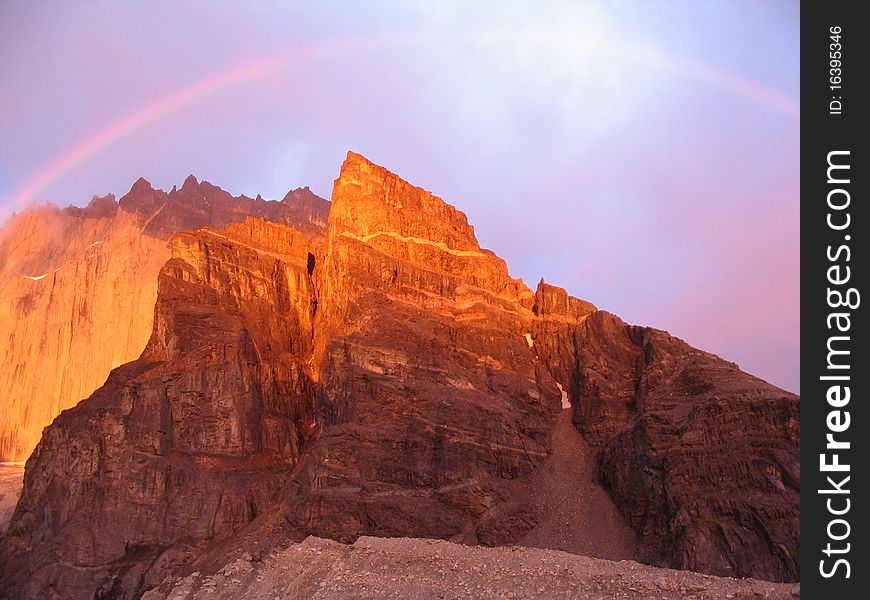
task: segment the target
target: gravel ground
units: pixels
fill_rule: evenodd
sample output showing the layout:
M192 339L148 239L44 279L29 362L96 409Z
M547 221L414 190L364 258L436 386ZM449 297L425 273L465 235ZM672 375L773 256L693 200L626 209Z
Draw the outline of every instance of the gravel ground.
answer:
M557 551L515 547L488 548L464 546L438 540L361 537L353 546L310 537L302 542L261 556L245 555L210 575L198 572L146 594L142 600L225 599L277 600L288 598L330 599L335 598L373 599L416 598L454 599L565 598L591 600L640 599L770 599L793 600L799 593L797 586L742 579L725 578L645 566L632 561L613 561L584 557Z

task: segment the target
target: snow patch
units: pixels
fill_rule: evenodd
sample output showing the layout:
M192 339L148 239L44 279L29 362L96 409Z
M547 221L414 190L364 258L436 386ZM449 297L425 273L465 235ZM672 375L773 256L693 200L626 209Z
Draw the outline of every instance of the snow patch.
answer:
M561 408L566 409L571 408L571 404L568 398L568 395L561 384L557 382L556 384L561 394Z
M532 337L530 333L525 333L524 337L530 349L531 348L532 348L534 344Z

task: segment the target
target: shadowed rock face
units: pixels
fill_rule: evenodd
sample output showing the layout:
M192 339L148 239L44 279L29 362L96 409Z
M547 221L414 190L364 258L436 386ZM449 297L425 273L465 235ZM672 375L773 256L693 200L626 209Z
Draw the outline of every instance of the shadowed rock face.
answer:
M263 200L259 195L255 200L244 196L234 197L224 190L205 181L200 182L191 174L184 182L181 188L174 188L170 193L153 189L148 181L140 178L119 202L120 208L136 215L145 233L165 240L177 231L197 229L203 227L222 229L232 224L242 222L250 215L274 222L292 225L313 238L322 235L328 214L328 203L311 192L307 187L290 191L281 202Z
M578 326L543 323L549 336L540 349L555 376L563 382L573 404L575 426L598 451L599 475L612 498L639 536L639 559L656 564L732 576L749 576L778 581L791 581L799 579L799 398L739 370L736 365L696 349L662 331L628 325L605 311L594 312Z
M574 424L595 451L599 478L637 537L645 561L715 573L782 580L798 578L798 399L660 331L632 326L542 281L535 292L509 276L505 263L479 245L462 212L351 152L336 181L325 239L257 218L221 231L181 232L172 238L172 255L161 270L152 336L140 358L112 372L104 387L51 424L28 464L24 490L0 554L13 567L0 576L0 588L36 598L52 588L135 598L209 543L228 538L263 511L281 511L293 530L350 542L362 535L431 537L491 545L536 540L547 493L528 485L559 485L553 474L573 472L562 454L558 466L546 461L571 428L552 436L563 402L570 401Z
M207 182L189 177L182 188L168 193L153 188L141 178L117 204L112 196L96 198L85 208L70 207L62 209L49 205L28 208L21 214L12 216L0 232L0 358L5 366L0 372L0 461L24 461L38 442L43 428L61 411L74 405L104 383L110 370L138 357L151 335L159 270L170 257L169 236L182 229L221 228L244 221L247 215L265 216L271 221L293 225L315 239L323 234L329 204L306 189L291 191L281 203L234 196Z

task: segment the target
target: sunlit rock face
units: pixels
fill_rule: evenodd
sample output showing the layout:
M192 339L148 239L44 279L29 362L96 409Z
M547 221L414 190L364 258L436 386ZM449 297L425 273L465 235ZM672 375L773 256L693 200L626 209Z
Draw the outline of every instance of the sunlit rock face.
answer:
M138 357L150 337L157 290L157 273L170 256L169 237L178 230L205 227L223 228L258 213L274 221L296 225L314 238L323 232L329 204L306 189L294 190L280 203L235 196L190 176L182 187L169 193L154 189L141 178L117 204L113 197L95 198L86 208L35 206L11 217L0 232L0 358L5 366L0 372L0 461L24 461L39 440L42 430L57 414L86 397L105 381L110 370Z
M632 326L542 280L534 291L509 275L505 262L481 247L461 211L351 152L336 179L326 232L252 218L239 225L174 233L159 279L151 337L139 358L113 371L104 386L49 426L28 464L23 494L0 548L0 559L13 567L0 574L0 589L35 598L52 587L133 599L216 542L224 542L259 515L271 516L296 535L314 534L348 542L362 535L431 537L493 546L531 540L547 518L532 498L557 494L562 506L596 497L596 513L619 515L613 527L631 527L642 560L705 572L781 580L798 579L798 398L743 373L733 365L655 329ZM572 488L551 475L573 473L563 451L589 447L606 491L572 498Z
M151 333L151 323L157 290L156 274L169 255L165 240L143 234L137 216L119 208L111 197L93 201L85 210L61 209L51 206L33 207L11 218L4 228L0 258L0 357L4 366L0 371L0 457L6 461L24 460L34 448L44 427L61 411L76 404L104 382L109 371L141 353Z

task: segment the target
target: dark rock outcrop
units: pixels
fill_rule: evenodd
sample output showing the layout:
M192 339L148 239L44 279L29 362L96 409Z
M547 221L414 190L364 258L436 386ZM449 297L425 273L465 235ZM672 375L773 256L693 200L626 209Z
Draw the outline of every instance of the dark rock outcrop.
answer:
M598 451L599 473L603 484L638 535L641 560L667 566L731 576L750 576L776 581L793 581L799 578L799 485L799 398L739 370L736 365L696 349L662 331L628 325L606 311L596 311L576 326L544 321L539 353L565 387L573 405L575 426Z
M272 222L288 224L314 238L322 235L328 215L329 204L306 188L291 190L281 202L264 200L260 197L253 199L243 195L236 197L205 180L200 181L190 174L185 180L182 186L169 192L154 189L146 179L140 178L119 202L120 208L136 215L145 233L165 240L177 231L197 229L203 227L222 229L232 224L242 222L249 216L258 217Z

